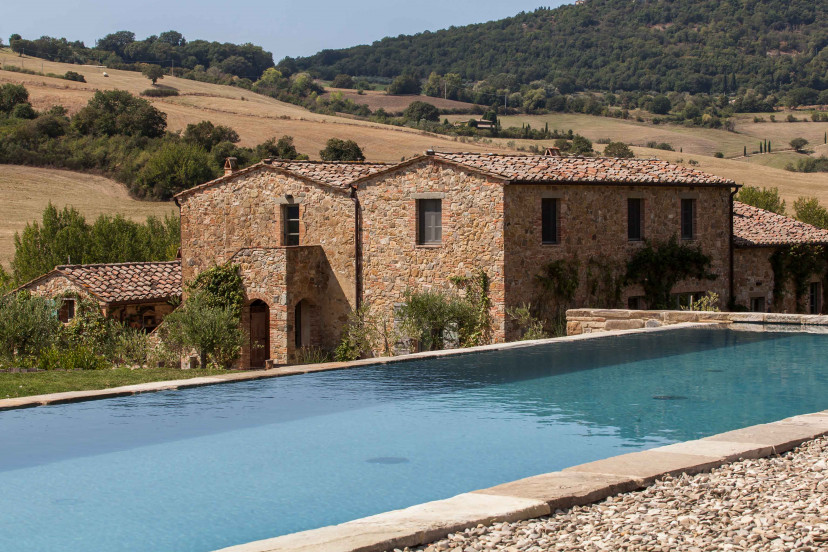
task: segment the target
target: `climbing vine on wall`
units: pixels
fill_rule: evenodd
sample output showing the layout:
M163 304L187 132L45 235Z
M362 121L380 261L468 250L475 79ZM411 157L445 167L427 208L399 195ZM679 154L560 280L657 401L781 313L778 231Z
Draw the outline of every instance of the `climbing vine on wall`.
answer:
M586 285L589 296L588 306L598 308L619 308L623 306L621 297L626 283L625 267L621 264L607 262L597 259L589 259L586 270Z
M710 258L702 252L699 247L681 244L674 235L669 241L656 244L649 242L632 257L627 265L626 279L629 284L642 284L646 302L649 308L658 309L669 308L672 289L680 281L685 279L712 280L718 277L714 274L709 272Z
M797 244L789 247L777 249L769 258L774 275L773 302L775 310L781 310L781 303L787 292L787 282L791 281L797 312L804 312L803 298L807 292L810 277L815 274L821 274L824 280L826 276L826 267L828 263L828 251L824 246L803 244Z
M191 294L199 291L206 292L206 296L210 305L218 307L231 307L238 317L245 303L243 284L239 266L231 263L226 263L221 265L214 266L200 273L187 287L187 291Z

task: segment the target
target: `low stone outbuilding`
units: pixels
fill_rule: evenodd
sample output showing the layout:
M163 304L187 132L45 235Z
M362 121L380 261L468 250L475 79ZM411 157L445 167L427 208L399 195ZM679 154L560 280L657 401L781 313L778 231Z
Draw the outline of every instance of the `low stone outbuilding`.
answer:
M170 302L182 298L181 266L179 261L161 262L72 265L62 265L17 289L28 289L33 294L54 298L59 301L58 310L59 318L66 323L74 317L77 297L89 299L97 302L105 316L118 320L134 328L152 331L174 308Z
M823 248L807 248L807 246L828 246L828 231L779 214L735 201L733 213L734 241L735 304L754 312L779 312L821 314L826 312L826 266L828 259ZM780 270L785 271L785 254L798 249L799 255L816 256L811 263L793 261L802 267L812 263L813 269L802 275L801 297L797 298L793 274L779 274ZM777 282L780 277L784 277L784 282Z

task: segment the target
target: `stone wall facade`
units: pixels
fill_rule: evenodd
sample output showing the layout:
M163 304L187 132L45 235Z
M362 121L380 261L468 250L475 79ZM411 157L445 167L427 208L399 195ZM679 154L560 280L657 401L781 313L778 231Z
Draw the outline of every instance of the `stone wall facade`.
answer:
M284 207L290 204L298 205L300 210L300 245L318 245L322 247L342 290L348 290L350 301L354 300L354 205L346 190L315 183L270 167L262 167L257 170L223 181L180 199L182 243L181 247L182 277L185 284L202 271L212 266L226 262L242 248L269 248L286 246L284 235Z
M735 304L741 308L753 310L752 305L754 298L761 298L764 302L764 310L754 309L759 312L771 312L792 313L801 312L808 313L809 308L808 301L810 297L806 294L798 308L791 281L786 282L784 296L775 303L773 293L775 277L770 260L771 255L779 248L773 247L736 247L734 251L735 297ZM808 279L809 283L819 283L823 296L820 302L821 313L827 313L828 301L823 300L826 289L825 275L812 274Z
M470 277L482 270L488 275L491 285L490 291L493 340L498 343L505 340L504 252L503 184L476 173L436 162L422 161L388 174L380 175L360 184L358 193L362 217L364 299L375 309L388 314L404 301L405 291L452 290L451 277ZM417 245L417 203L418 199L440 199L442 204L442 242L438 245Z
M270 357L275 363L284 364L296 360L293 319L297 304L303 300L312 321L310 345L333 349L349 313L356 303L355 208L347 190L316 183L271 167L262 167L257 170L223 181L180 199L182 238L182 275L185 285L206 268L232 260L241 266L248 307L255 300L263 301L269 309ZM286 246L284 208L288 205L299 205L299 246ZM250 346L244 348L240 366L247 366L250 360ZM246 308L243 314L244 329L249 332L250 309Z
M61 274L54 272L27 285L26 288L34 295L45 297L54 297L68 293L74 293L81 297L98 302L98 300L90 294L81 286L72 281L72 280Z
M231 258L231 262L239 265L246 296L248 301L242 313L242 328L251 339L251 322L250 303L259 300L268 306L269 358L276 364L284 364L297 361L297 350L295 337L296 325L295 317L297 305L303 303L305 330L301 345L329 350L334 348L351 306L345 292L341 289L322 247L318 245L268 248L244 248ZM242 351L239 366L245 367L250 364L252 343L248 342Z
M618 278L625 273L627 261L645 245L645 241L629 241L628 236L627 199L643 199L642 231L644 240L662 242L680 234L681 199L696 199L695 239L681 242L699 246L711 259L711 271L719 276L713 281L683 281L674 288L673 293L713 291L719 295L722 304L727 305L729 289L730 189L717 187L691 187L600 185L547 185L525 184L505 186L505 277L506 301L509 306L539 302L540 288L536 278L548 263L559 260L578 266L579 284L572 305L615 307L626 306L629 298L644 296L640 286L630 286L622 290L619 304L615 305L606 276ZM542 244L541 205L543 198L556 198L559 205L559 239L557 244ZM510 330L509 338L518 337Z

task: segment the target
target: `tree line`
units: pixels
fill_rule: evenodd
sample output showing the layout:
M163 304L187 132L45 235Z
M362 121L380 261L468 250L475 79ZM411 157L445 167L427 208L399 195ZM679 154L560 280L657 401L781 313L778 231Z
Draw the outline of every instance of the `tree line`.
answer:
M324 50L312 56L280 61L329 80L340 74L388 77L410 74L422 80L432 73L455 74L468 81L480 81L498 74L512 74L519 84L542 81L558 88L571 87L577 90L681 92L715 94L757 89L761 94L804 88L807 96L826 89L827 62L821 53L828 38L828 12L822 3L805 0L763 0L755 2L683 1L644 0L633 2L622 0L591 0L581 5L566 5L554 9L542 8L501 20L412 35L385 38L372 44L337 50Z
M179 32L172 30L138 40L134 32L123 30L108 34L97 40L95 46L89 48L82 42L46 36L31 40L25 39L20 34L12 34L9 39L9 46L14 52L64 63L97 63L112 68L140 70L140 64L154 64L170 68L180 68L178 75L194 78L201 74L219 79L222 75L255 81L267 68L274 66L273 55L261 47L249 43L241 45L200 40L189 41Z

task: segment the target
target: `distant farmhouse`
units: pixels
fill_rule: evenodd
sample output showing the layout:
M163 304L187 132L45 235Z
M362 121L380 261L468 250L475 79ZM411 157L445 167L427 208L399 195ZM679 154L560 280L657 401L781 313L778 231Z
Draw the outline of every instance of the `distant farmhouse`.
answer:
M793 294L774 298L773 252L794 244L828 244L828 231L733 201L738 186L732 181L661 160L561 157L552 149L546 155L455 153L432 152L395 164L268 160L238 171L229 161L224 176L176 195L181 215L181 263L132 264L123 274L130 285L103 276L92 285L84 270L116 275L118 268L62 267L25 287L46 294L55 287L44 283L65 276L68 284L82 285L116 316L151 315L152 326L167 312L154 300L180 294L181 286L207 268L230 261L240 267L247 303L241 319L251 339L240 360L242 368L291 363L304 345L334 349L350 311L363 302L389 313L404 301L405 292L448 288L452 279L484 271L489 277L494 342L517 339L519 329L507 318L507 309L537 300L537 275L551 262L577 259L578 285L572 304L593 307L595 273L603 267L622 266L649 241L663 242L676 235L681 243L697 246L710 258L715 280L683 280L672 290L677 304L685 304L711 290L719 295L723 306L730 301L755 311L795 311ZM821 274L807 281L807 309L814 314L823 311ZM637 285L622 289L619 304L633 308L646 308L643 289ZM175 285L160 284L168 276L179 279ZM159 279L159 264L171 269ZM132 289L148 290L146 295L125 293Z

